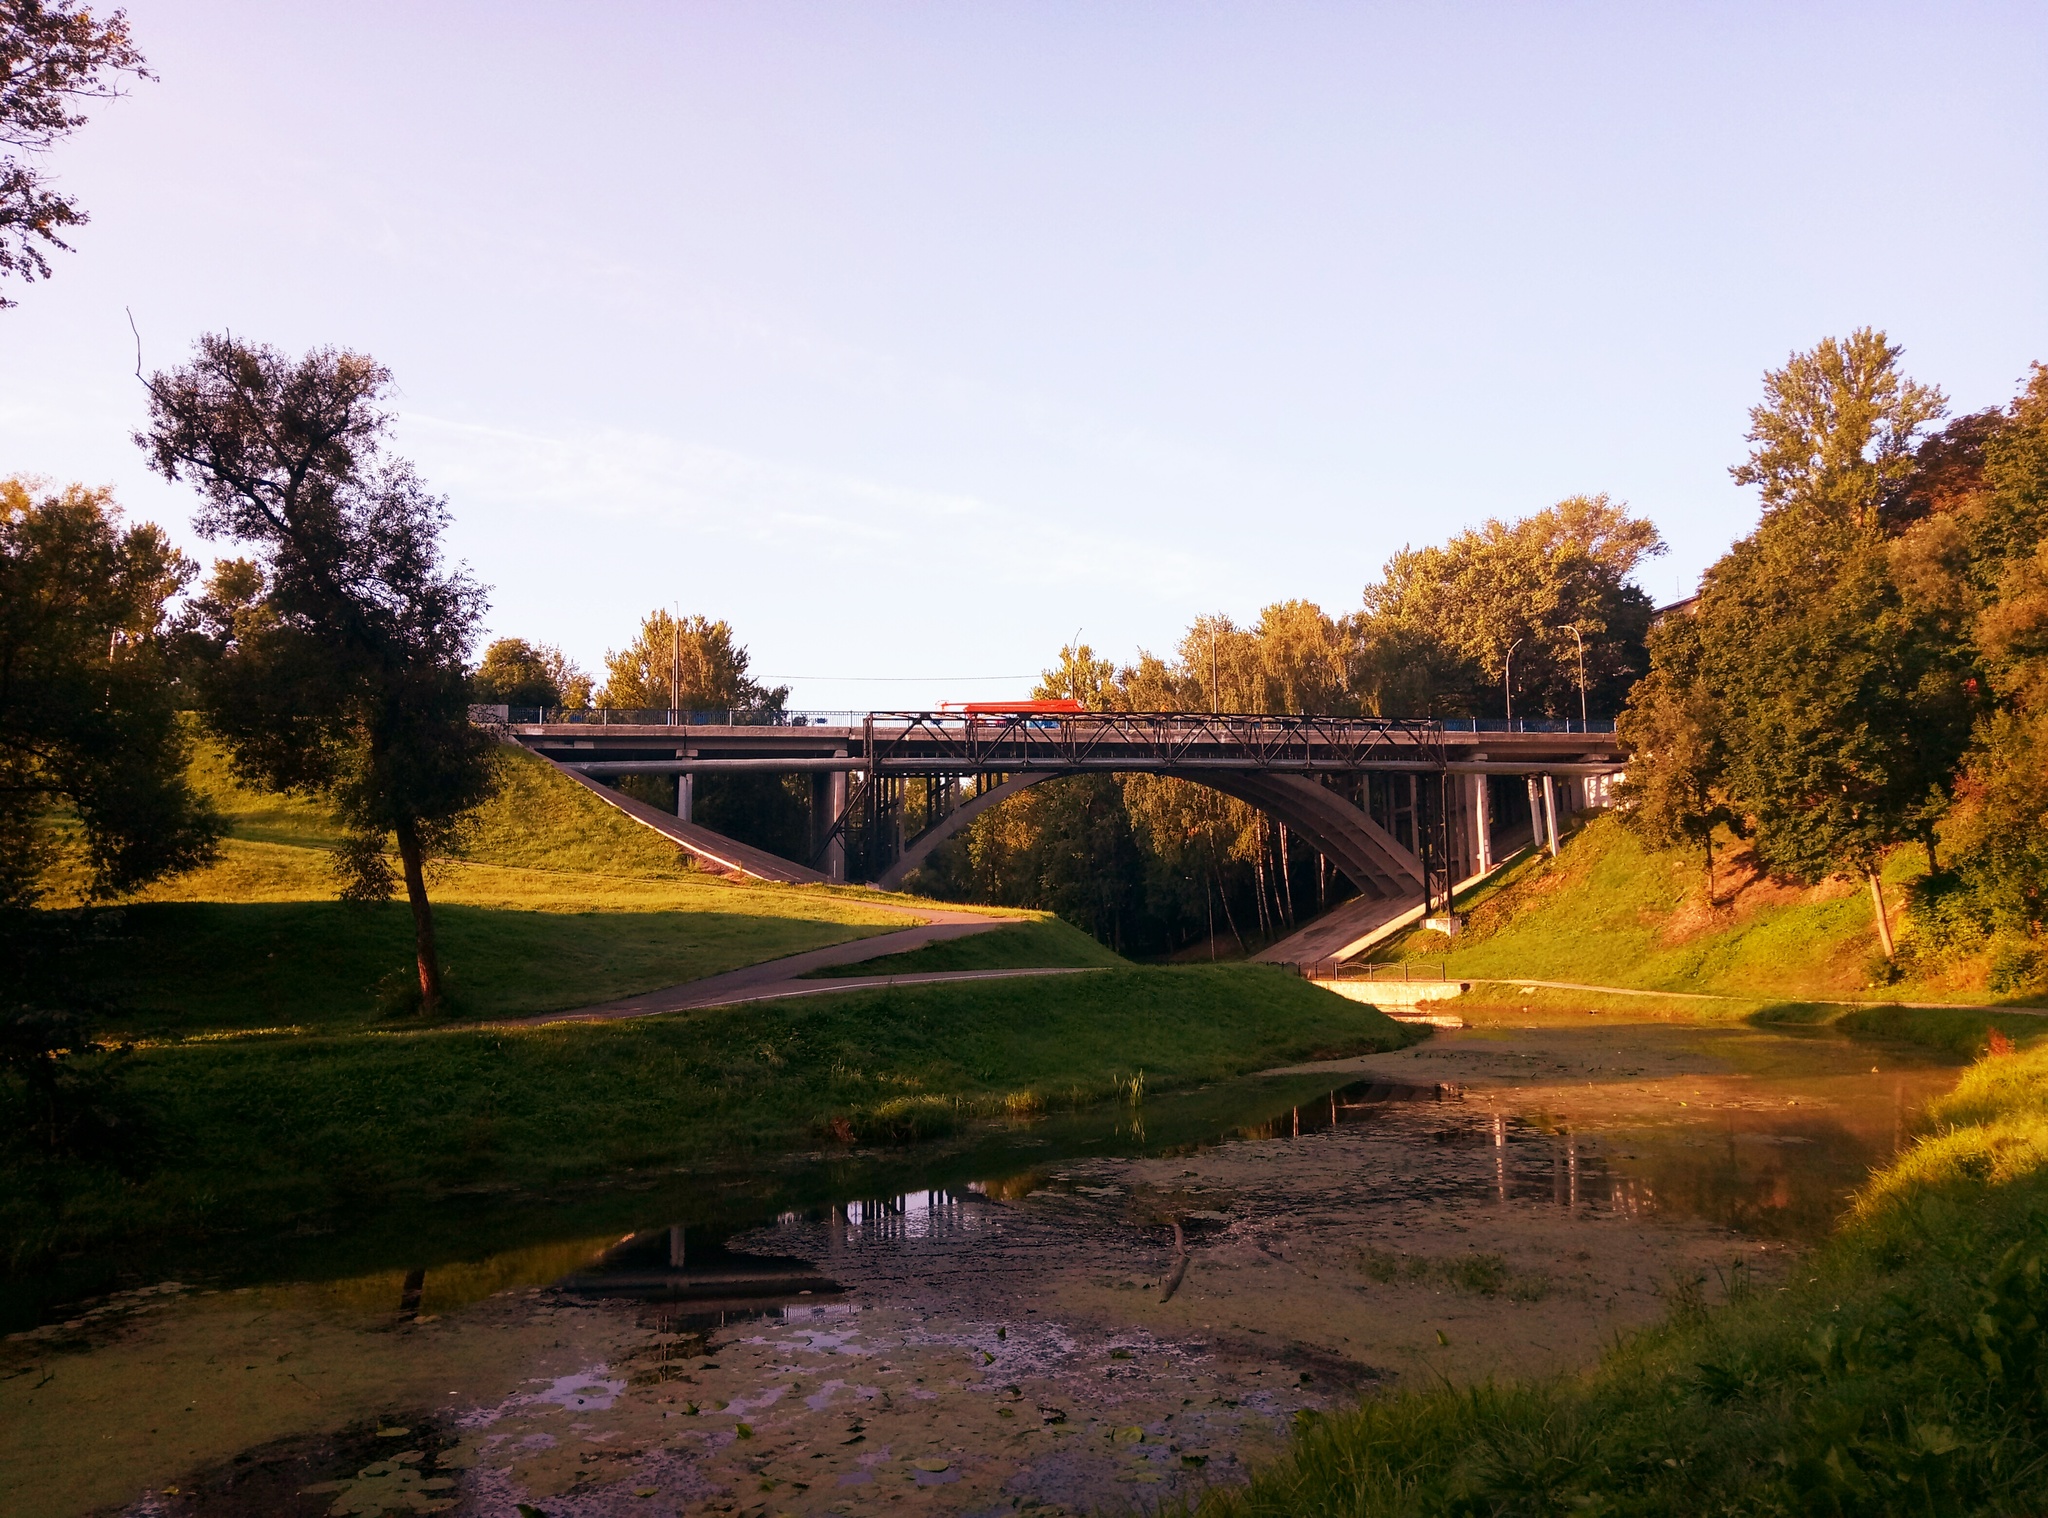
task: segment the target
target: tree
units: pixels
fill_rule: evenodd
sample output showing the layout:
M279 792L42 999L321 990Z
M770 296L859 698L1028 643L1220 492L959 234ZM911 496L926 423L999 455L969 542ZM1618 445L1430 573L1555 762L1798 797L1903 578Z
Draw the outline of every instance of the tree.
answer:
M1761 488L1766 511L1758 528L1709 572L1699 601L1700 669L1727 731L1728 787L1733 802L1754 821L1758 858L1777 873L1810 881L1843 871L1869 882L1880 942L1893 953L1877 865L1887 848L1915 838L1932 847L1971 722L1970 652L1952 598L1941 589L1944 553L1938 532L1887 538L1883 506L1910 478L1920 429L1941 413L1941 396L1897 373L1898 348L1866 328L1844 343L1828 340L1765 378L1766 402L1751 412L1752 456L1732 474Z
M643 619L635 639L622 650L606 654L606 680L597 703L609 709L780 710L787 701L788 687L765 688L748 675L751 654L734 640L733 630L724 620L712 621L695 614L676 619L664 610L653 611Z
M1828 337L1807 353L1793 353L1784 368L1765 375L1765 401L1750 410L1750 457L1729 471L1737 483L1758 486L1767 515L1794 509L1865 527L1874 527L1880 509L1911 473L1920 432L1946 413L1945 398L1937 388L1916 384L1897 370L1901 349L1882 332L1865 327L1844 341Z
M219 819L186 782L187 740L177 718L167 647L167 603L189 580L193 568L153 524L124 527L109 492L75 485L51 494L30 480L0 480L0 907L30 906L40 895L50 854L42 819L58 803L75 813L85 840L91 895L107 899L207 862L214 854Z
M1708 904L1714 905L1714 832L1723 825L1741 835L1747 831L1742 815L1727 803L1726 792L1727 752L1720 705L1700 674L1700 626L1693 616L1680 613L1652 632L1649 641L1651 670L1634 688L1618 724L1618 735L1629 753L1629 766L1617 797L1625 823L1653 846L1699 848L1703 854Z
M33 155L45 153L88 120L78 107L85 101L111 99L121 94L120 75L153 79L129 34L125 12L117 10L100 20L74 0L0 0L0 143ZM74 200L54 191L40 171L11 154L0 158L0 273L30 282L50 275L45 249L70 250L61 233L90 219ZM0 309L16 304L0 297Z
M472 679L473 694L480 703L532 708L581 710L591 706L592 678L577 668L557 646L533 644L518 638L499 638L488 646Z
M1578 651L1583 641L1587 708L1613 710L1647 664L1643 646L1652 608L1649 597L1628 578L1647 559L1666 551L1653 524L1604 495L1573 497L1511 524L1493 520L1438 547L1403 550L1387 561L1380 581L1365 588L1367 625L1405 628L1411 644L1433 643L1465 665L1461 678L1440 694L1445 703L1478 712L1505 705L1504 677L1511 673L1517 712L1576 717L1581 707Z
M449 514L403 461L385 457L387 371L365 355L323 348L298 359L224 336L207 336L185 367L149 379L150 426L136 437L157 473L193 484L203 499L193 524L202 536L250 545L256 559L219 565L199 608L201 650L196 674L209 726L227 745L238 775L268 789L326 798L349 834L334 860L348 899L383 900L395 889L383 848L394 839L414 922L421 1008L431 1015L442 1001L441 974L425 877L426 860L452 844L466 816L492 793L496 776L493 739L469 722L465 659L484 611L484 591L463 572L444 569L439 540Z

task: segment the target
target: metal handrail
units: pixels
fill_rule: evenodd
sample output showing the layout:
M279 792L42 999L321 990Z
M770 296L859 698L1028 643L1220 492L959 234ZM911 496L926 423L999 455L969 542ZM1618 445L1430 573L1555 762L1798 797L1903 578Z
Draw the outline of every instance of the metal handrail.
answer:
M1313 980L1360 980L1372 983L1388 980L1432 982L1448 981L1447 962L1441 961L1433 967L1424 962L1405 961L1385 962L1364 962L1328 959L1297 964L1296 969L1301 978Z

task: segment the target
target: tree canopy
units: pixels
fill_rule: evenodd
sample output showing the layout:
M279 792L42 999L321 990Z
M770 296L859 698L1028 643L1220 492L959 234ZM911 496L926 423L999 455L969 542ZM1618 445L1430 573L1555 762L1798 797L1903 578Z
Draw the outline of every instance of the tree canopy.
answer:
M465 659L484 613L484 591L462 571L443 566L439 541L449 514L404 461L386 456L388 372L365 355L323 348L298 358L225 336L207 336L185 366L150 378L150 426L136 437L157 473L193 484L202 498L193 523L201 535L247 545L255 557L219 564L197 604L195 679L211 729L223 739L242 778L271 789L321 796L333 805L350 838L335 856L346 896L380 900L394 889L383 847L395 840L415 924L420 997L428 1011L441 999L440 973L424 871L427 857L451 844L466 815L490 795L495 781L492 738L468 722L469 688Z
M581 710L591 706L593 680L574 665L557 646L531 643L518 637L504 637L489 644L472 678L473 694L479 703L532 708Z
M609 709L778 710L787 702L788 687L765 688L749 676L750 653L736 642L732 628L723 620L712 621L700 615L675 616L659 608L643 618L635 638L621 650L606 653L606 678L597 703Z
M18 477L0 481L0 908L29 905L41 894L51 853L45 827L48 810L60 804L74 813L85 838L90 894L109 899L212 858L218 819L186 783L187 739L176 715L170 652L169 602L188 583L194 568L153 524L124 525L109 492L73 485L57 491Z
M0 143L31 155L42 155L88 120L80 106L120 95L122 75L138 79L153 78L130 35L125 12L118 9L99 17L76 0L0 0ZM73 198L57 192L41 170L12 153L0 158L0 274L28 282L49 277L48 249L69 250L62 233L90 219ZM0 308L16 303L0 297Z

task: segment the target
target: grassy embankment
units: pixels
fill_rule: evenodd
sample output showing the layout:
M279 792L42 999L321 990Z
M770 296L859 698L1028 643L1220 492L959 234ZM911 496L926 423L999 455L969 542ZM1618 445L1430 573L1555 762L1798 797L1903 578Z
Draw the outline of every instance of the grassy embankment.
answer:
M1590 1373L1536 1384L1430 1389L1381 1398L1302 1428L1289 1457L1256 1477L1248 1491L1214 1494L1200 1508L1210 1518L1286 1515L1809 1513L2035 1513L2048 1504L2048 1104L2048 1047L1981 1061L1930 1111L1926 1136L1867 1183L1833 1240L1801 1263L1788 1286L1764 1293L1737 1281L1682 1292L1668 1323L1621 1343Z
M1988 993L1985 964L1966 959L1913 970L1897 982L1887 980L1877 943L1869 895L1861 882L1831 881L1810 889L1775 884L1757 874L1744 848L1723 849L1712 907L1697 857L1648 850L1611 816L1596 816L1568 840L1557 860L1533 853L1458 901L1467 926L1455 940L1432 931L1414 930L1384 946L1376 958L1441 961L1453 977L1502 980L1523 978L1724 996L1732 1005L1675 1004L1666 1015L1717 1018L1820 999L1852 1001L2025 1002ZM1893 853L1885 868L1894 934L1910 954L1913 926L1903 910L1909 886L1925 868L1917 848ZM1477 1007L1504 1001L1491 990L1471 1004Z
M909 925L903 914L876 910L863 893L748 883L694 868L674 847L521 751L507 749L504 789L483 811L460 856L442 862L429 881L455 1018L524 1015L580 1006ZM95 949L84 977L119 1008L117 1030L132 1036L175 1036L276 1027L336 1030L388 1022L395 991L409 984L413 923L403 900L368 906L338 903L326 852L339 836L329 816L308 803L250 792L234 784L218 754L201 749L194 776L229 820L219 864L157 886L124 910L110 942Z
M114 952L99 954L92 977L127 1003L122 1025L143 1040L122 1066L122 1083L155 1137L155 1157L135 1170L14 1158L0 1176L0 1270L14 1279L14 1301L102 1284L118 1268L184 1267L283 1233L332 1231L337 1261L370 1231L412 1256L436 1210L467 1193L518 1194L530 1240L549 1238L548 1209L594 1175L763 1164L791 1151L932 1136L970 1117L1079 1105L1111 1096L1140 1070L1153 1090L1208 1081L1308 1057L1399 1045L1410 1032L1269 967L1131 967L1059 924L1034 920L932 950L967 968L1047 956L1109 965L1095 974L834 994L608 1024L431 1027L379 1012L376 981L407 962L404 906L353 909L328 900L317 813L231 793L217 774L211 781L237 808L224 862L125 911ZM528 1012L622 994L905 923L848 893L735 884L680 867L667 847L544 768L514 756L513 785L438 886L448 959L467 1014Z

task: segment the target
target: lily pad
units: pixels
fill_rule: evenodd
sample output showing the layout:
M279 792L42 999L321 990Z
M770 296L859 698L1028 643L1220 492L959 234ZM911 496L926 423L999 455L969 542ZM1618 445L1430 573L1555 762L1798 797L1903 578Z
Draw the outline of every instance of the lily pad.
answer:
M931 1473L938 1473L946 1471L950 1466L950 1461L944 1459L924 1458L913 1462L916 1468Z

